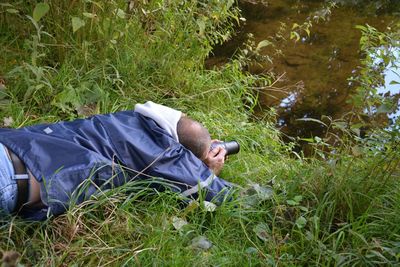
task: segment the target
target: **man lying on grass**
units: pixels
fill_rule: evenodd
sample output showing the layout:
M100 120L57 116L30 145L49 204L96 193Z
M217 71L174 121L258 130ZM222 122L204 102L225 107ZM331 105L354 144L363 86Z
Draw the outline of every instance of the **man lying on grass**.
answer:
M95 193L122 185L133 179L145 179L151 177L160 177L168 181L172 187L187 197L196 197L200 188L204 188L206 201L218 196L222 197L230 188L229 183L217 177L224 164L226 150L219 146L210 151L211 139L207 129L197 122L185 116L179 111L151 102L143 104L137 104L134 111L125 111L103 115L96 115L86 119L79 119L75 121L36 125L19 129L0 129L0 212L10 214L14 213L36 220L41 220L51 215L58 215L66 211L71 203L81 203Z

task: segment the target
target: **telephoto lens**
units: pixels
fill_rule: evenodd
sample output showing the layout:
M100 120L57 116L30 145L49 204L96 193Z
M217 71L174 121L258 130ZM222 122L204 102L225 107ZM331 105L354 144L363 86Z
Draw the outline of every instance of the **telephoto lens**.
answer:
M212 150L216 147L220 146L224 148L227 152L226 155L229 155L238 153L240 150L240 146L238 142L236 141L230 141L226 142L213 142L211 145L210 150Z

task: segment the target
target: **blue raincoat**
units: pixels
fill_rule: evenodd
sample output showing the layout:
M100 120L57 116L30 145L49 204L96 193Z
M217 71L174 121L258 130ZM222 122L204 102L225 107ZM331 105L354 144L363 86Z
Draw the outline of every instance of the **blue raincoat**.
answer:
M33 219L43 219L50 215L57 215L62 213L73 203L80 203L88 198L94 193L121 185L132 179L144 179L150 177L160 177L165 179L185 196L196 196L200 187L206 190L206 200L210 200L230 188L230 184L214 175L206 165L173 138L153 120L133 111L124 111L111 114L99 115L73 121L38 125L17 129L0 129L0 141L20 157L27 167L41 184L41 200L46 204L46 208L25 214Z

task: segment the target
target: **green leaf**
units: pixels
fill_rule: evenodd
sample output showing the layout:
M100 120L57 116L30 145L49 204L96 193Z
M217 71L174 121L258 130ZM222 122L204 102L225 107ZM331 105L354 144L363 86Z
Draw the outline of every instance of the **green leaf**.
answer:
M290 40L295 39L296 42L300 40L300 35L296 32L292 31L290 34L290 39L292 39Z
M50 8L48 4L46 3L38 3L35 7L33 13L33 19L37 22L48 12Z
M126 17L126 13L121 9L117 8L119 9L116 9L116 15L120 18L124 19Z
M270 230L268 225L264 223L260 223L256 225L253 230L256 234L261 240L266 241L270 238Z
M302 201L303 197L300 195L298 195L294 197L294 198L292 199L298 203Z
M352 132L358 136L360 136L361 133L360 128L354 128L350 130L352 131Z
M15 7L9 3L0 3L0 6L5 7Z
M256 248L252 247L248 247L245 251L246 254L254 254L258 253L258 250Z
M300 229L304 228L307 222L307 220L302 216L300 216L296 221L295 223L298 228Z
M341 130L346 130L347 128L347 123L342 121L338 121L333 123L333 127Z
M286 200L287 204L293 206L298 205L298 202L297 202L293 200L287 200L287 202Z
M67 86L67 87L55 96L51 104L65 112L71 112L76 110L81 106L83 102L79 93L75 88L70 85Z
M19 11L18 10L13 8L8 8L10 9L6 9L7 12L13 14L19 13Z
M305 141L310 143L314 143L315 140L312 138L300 138L299 140Z
M198 18L197 23L199 27L199 34L200 36L204 36L206 25L204 20L200 19L199 20Z
M317 144L318 143L322 143L322 139L320 137L316 136L314 138Z
M308 212L308 208L303 206L300 206L299 208L301 211Z
M388 84L393 85L395 85L400 84L400 82L393 80Z
M44 87L44 84L37 84L35 87L36 90L39 90Z
M361 31L366 31L367 29L365 26L361 25L356 25L355 28L358 29L363 30Z
M90 18L92 19L97 17L97 14L93 13L90 13L84 12L81 14L85 17Z
M385 113L389 113L393 111L393 108L390 106L384 103L385 104L383 104L377 108L377 109L376 113L378 114Z
M77 17L72 17L71 21L72 23L73 31L74 33L78 30L84 26L85 26L85 20L84 22L81 18Z
M271 42L267 40L262 40L264 41L259 42L256 48L256 50L259 50L264 47L271 45Z

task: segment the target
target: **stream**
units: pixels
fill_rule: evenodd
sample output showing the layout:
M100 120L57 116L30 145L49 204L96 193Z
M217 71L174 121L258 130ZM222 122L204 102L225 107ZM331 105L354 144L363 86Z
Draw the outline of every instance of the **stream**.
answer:
M235 37L226 43L214 49L214 55L207 60L206 66L217 66L225 63L248 39L248 33L252 34L255 45L264 40L269 40L272 44L260 50L260 54L267 56L269 60L260 64L252 64L247 71L255 74L274 73L279 80L271 88L260 93L261 110L267 108L275 108L278 114L277 125L286 137L305 137L320 136L324 134L324 126L298 119L310 118L319 119L323 116L328 116L334 120L342 117L353 108L349 100L356 87L350 78L359 74L361 57L360 48L361 31L355 25L370 25L381 31L386 31L397 18L387 12L379 12L348 6L335 7L331 9L324 7L324 1L312 1L274 0L263 4L259 2L242 1L240 7L246 22L238 29ZM400 81L399 69L393 66L385 71L385 85L379 88L379 92L395 95L400 93L400 88L398 84L390 84L392 80ZM309 34L304 30L298 30L293 25L302 25L307 21L311 21L312 25ZM290 39L290 33L294 29L298 32L298 40ZM398 111L388 115L388 120L392 121L399 115Z

